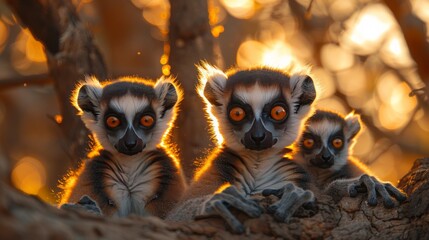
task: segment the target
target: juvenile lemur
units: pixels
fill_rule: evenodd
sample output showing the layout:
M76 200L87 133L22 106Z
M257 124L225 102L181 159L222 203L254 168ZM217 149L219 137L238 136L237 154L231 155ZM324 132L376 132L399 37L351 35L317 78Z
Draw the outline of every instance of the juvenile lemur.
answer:
M180 94L171 78L160 78L155 84L151 81L139 78L126 77L101 84L96 78L87 78L76 90L72 98L76 107L80 112L82 121L91 132L99 146L95 155L85 160L75 179L76 183L66 190L60 203L77 202L84 194L97 202L104 215L113 216L126 216L130 214L144 215L148 213L163 218L178 200L185 189L185 182L180 168L177 161L160 145L162 138L168 129L175 116ZM73 182L73 177L68 180Z
M283 70L266 67L259 67L246 70L231 70L226 73L207 64L199 67L200 77L200 95L205 100L208 114L212 114L217 121L212 124L224 138L224 142L216 148L196 175L181 204L171 213L167 219L176 220L188 220L199 215L220 215L235 232L244 232L244 227L230 211L229 206L244 212L252 217L257 217L262 213L262 209L249 196L260 192L264 195L274 194L280 197L279 201L270 206L270 210L279 221L287 221L299 207L314 200L313 192L306 190L308 177L304 171L294 162L283 157L284 153L284 147L293 143L296 139L303 121L311 109L311 105L316 97L316 93L313 81L306 73L300 72L293 73Z
M381 196L385 207L389 208L395 206L391 196L401 202L407 198L402 192L390 184L381 182L375 177L371 173L366 166L357 159L350 156L354 141L361 129L360 116L352 113L345 117L333 112L327 111L317 110L307 121L303 132L298 143L298 151L294 154L293 159L302 165L310 175L314 183L320 188L325 189L326 193L332 196L337 200L344 196L349 196L353 197L362 192L368 192L368 204L373 206L377 204L377 194Z

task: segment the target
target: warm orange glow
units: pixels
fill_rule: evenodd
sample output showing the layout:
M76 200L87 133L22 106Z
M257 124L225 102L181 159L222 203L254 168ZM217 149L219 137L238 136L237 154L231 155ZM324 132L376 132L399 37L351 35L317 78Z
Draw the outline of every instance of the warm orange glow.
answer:
M429 22L429 1L425 0L411 0L412 5L414 13L420 18L426 22L427 25Z
M172 118L168 124L168 126L162 137L161 141L160 146L164 148L168 155L172 158L174 163L177 168L177 169L181 169L181 166L180 161L177 157L179 152L175 143L171 142L171 137L170 135L173 128L174 128L178 113L180 104L183 99L183 91L179 84L178 85L177 80L171 77L162 77L161 79L168 82L173 83L175 86L178 97L178 99L176 105L173 109L172 116Z
M288 46L283 42L278 41L267 45L267 47L263 54L262 64L268 66L284 69L290 66L294 60L294 59L290 50Z
M327 69L331 71L339 71L347 69L353 66L354 64L354 55L345 49L344 49L337 45L333 44L327 44L322 47L321 52L321 61L323 66Z
M370 4L359 12L354 14L346 23L347 30L342 37L341 41L345 46L349 47L359 54L371 54L377 50L383 41L386 35L392 28L395 22L393 17L387 7L381 4Z
M222 192L227 188L231 186L232 185L228 182L226 183L225 183L218 188L214 193L217 194Z
M224 27L222 25L218 25L218 26L212 28L211 32L213 36L214 37L216 38L220 36L220 34L224 32Z
M19 160L17 164L14 167L11 174L11 179L14 186L19 189L26 193L31 194L37 195L41 189L41 188L45 186L46 182L46 172L44 167L41 162L37 159L29 156L26 156Z
M62 115L60 115L58 114L54 116L55 121L59 124L61 124L63 120L63 119Z
M328 98L322 99L315 103L315 108L318 108L330 110L343 114L345 114L347 113L347 109L346 109L344 104L341 100L336 97L332 97Z
M368 90L368 82L364 67L358 65L351 68L337 73L338 83L338 87L340 91L348 96L363 96Z
M171 71L171 66L167 64L165 65L163 65L162 68L162 72L164 76L169 76L171 74L170 69Z
M7 39L9 35L9 31L7 25L2 21L0 21L0 46L1 48Z
M237 52L237 65L242 68L247 68L261 65L270 66L275 68L286 69L294 65L299 65L298 61L294 57L289 47L284 41L270 41L265 44L258 41L253 40L249 40L243 42L240 46Z
M386 41L381 50L381 56L382 60L391 66L398 68L411 67L415 64L411 57L407 46L403 36L399 31L396 31L395 34L391 34L391 35Z
M336 86L331 74L326 70L322 68L313 68L312 71L312 75L316 76L317 81L315 85L317 94L319 99L327 98L333 95L336 91Z
M44 52L44 48L42 44L39 41L35 40L33 36L26 30L25 32L29 33L28 38L26 44L26 54L28 59L35 62L46 62L46 56Z
M84 165L82 164L76 172L70 170L59 182L58 188L62 189L63 191L58 193L57 198L58 206L62 206L61 205L69 202L69 199L74 188L80 175L83 170Z
M240 19L248 19L252 17L255 13L255 4L253 0L220 0L220 1L227 11L233 16Z
M137 7L143 10L143 17L146 21L155 26L160 30L162 34L168 33L168 23L170 11L170 5L168 0L132 0L131 2Z
M206 117L210 124L210 132L212 136L212 138L217 142L215 142L219 147L223 142L224 140L222 135L219 130L219 123L214 115L213 116L212 110L212 106L209 101L205 98L204 93L204 89L207 82L207 76L216 73L220 73L224 75L224 73L207 63L203 63L199 66L197 66L199 73L199 83L196 89L199 95L203 100L205 104Z

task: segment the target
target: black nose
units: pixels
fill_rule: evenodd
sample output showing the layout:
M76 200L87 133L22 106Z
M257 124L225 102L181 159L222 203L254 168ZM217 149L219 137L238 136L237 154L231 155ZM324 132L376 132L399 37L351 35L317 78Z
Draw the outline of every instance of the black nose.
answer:
M126 140L125 145L128 150L132 150L135 146L136 148L137 142L137 140L133 140L135 141L127 141Z
M328 162L330 159L331 161L332 156L330 155L324 155L326 154L322 155L322 160L325 160L323 161Z
M265 133L261 132L263 133L256 134L252 134L251 137L251 138L255 143L259 143L262 142L265 138Z

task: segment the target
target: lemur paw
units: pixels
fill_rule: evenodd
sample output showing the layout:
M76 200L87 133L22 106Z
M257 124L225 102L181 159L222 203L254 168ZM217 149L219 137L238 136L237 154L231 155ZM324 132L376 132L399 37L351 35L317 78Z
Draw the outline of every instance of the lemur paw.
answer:
M254 201L245 197L244 194L240 193L235 186L230 186L220 193L215 194L204 203L201 215L217 215L222 217L232 229L236 233L242 233L246 230L243 225L231 212L229 208L232 207L241 211L245 213L251 217L259 217L262 213L262 208Z
M92 213L98 215L102 215L102 211L101 210L98 206L96 202L88 196L86 195L85 195L81 197L81 199L76 203L67 203L60 206L61 209L66 210L81 210Z
M295 212L302 206L315 206L315 198L313 192L301 188L296 186L292 183L287 183L283 188L279 189L267 189L262 192L262 195L265 196L274 195L280 198L280 200L268 207L268 211L274 214L274 218L278 221L284 222L288 222Z
M370 206L377 206L377 194L382 197L384 206L387 208L392 208L396 205L392 197L400 203L406 200L407 196L403 192L392 185L393 184L380 182L379 180L372 176L366 175L368 174L363 174L359 179L352 183L348 187L348 192L350 197L356 197L360 193L368 193L368 197L367 201Z

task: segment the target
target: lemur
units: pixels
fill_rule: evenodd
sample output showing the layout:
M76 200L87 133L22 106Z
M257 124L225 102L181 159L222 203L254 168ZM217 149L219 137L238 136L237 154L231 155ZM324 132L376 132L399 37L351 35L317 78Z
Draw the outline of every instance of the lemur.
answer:
M244 227L230 211L229 206L242 211L252 217L257 217L263 212L257 203L249 197L254 194L261 193L265 196L270 195L276 195L281 199L269 207L269 211L273 213L276 219L286 223L300 206L314 201L313 193L307 189L308 177L301 167L294 162L284 157L284 148L294 142L316 96L316 92L312 78L304 72L292 72L263 66L244 70L231 70L225 73L209 64L205 63L199 67L200 81L199 93L205 102L207 114L212 115L214 131L218 131L224 139L223 143L218 146L207 160L201 169L196 173L192 183L178 207L170 213L167 219L179 221L189 220L197 216L218 215L222 217L234 232L244 232Z
M345 117L333 112L320 110L317 110L306 122L305 127L298 142L297 150L294 154L293 159L303 166L312 178L312 182L318 187L323 189L336 200L338 200L345 196L355 197L360 193L367 192L368 196L367 203L372 206L377 205L377 194L381 196L385 207L390 208L395 205L392 197L401 202L407 198L401 191L390 184L379 181L370 171L366 166L357 159L351 156L351 152L356 137L361 129L360 115L352 113Z
M162 146L161 141L175 117L181 95L173 79L162 77L156 82L135 77L123 77L111 82L100 83L95 77L89 77L77 87L71 100L80 113L82 121L92 134L99 146L89 159L84 160L82 166L75 176L69 179L61 203L77 202L82 196L86 195L97 203L101 210L103 215L123 217L130 214L143 215L150 214L163 218L178 200L184 191L186 186L178 161ZM88 198L82 200L87 202Z

